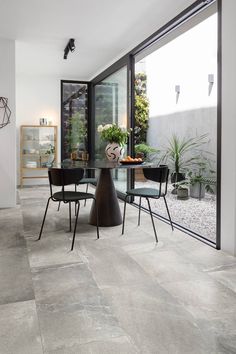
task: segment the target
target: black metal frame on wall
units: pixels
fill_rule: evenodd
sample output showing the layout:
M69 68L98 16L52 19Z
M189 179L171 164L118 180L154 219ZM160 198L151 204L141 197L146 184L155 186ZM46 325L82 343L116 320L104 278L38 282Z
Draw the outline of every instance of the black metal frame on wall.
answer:
M216 242L213 246L212 242L199 235L176 224L175 226L185 232L218 249L220 249L220 223L221 207L220 203L221 187L221 0L198 0L166 24L129 52L120 59L94 78L89 86L89 118L88 122L89 132L89 148L92 157L94 153L95 129L94 115L95 117L94 96L94 86L123 67L127 65L127 101L128 123L129 127L134 127L134 60L135 56L152 45L175 29L183 23L209 6L213 3L218 3L218 92L217 115L217 189L216 226ZM128 176L128 183L127 187L129 188L134 186L134 175L132 169ZM129 143L128 150L129 154L133 154L134 150L134 142L132 134ZM122 198L124 195L118 192L118 196ZM165 222L164 218L160 217Z

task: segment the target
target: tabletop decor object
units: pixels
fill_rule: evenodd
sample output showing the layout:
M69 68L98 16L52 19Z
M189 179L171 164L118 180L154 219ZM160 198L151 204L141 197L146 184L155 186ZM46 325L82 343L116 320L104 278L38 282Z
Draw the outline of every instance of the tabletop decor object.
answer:
M117 126L117 124L113 124L99 125L97 129L97 130L101 135L101 139L108 142L107 147L106 145L105 152L106 156L109 161L119 161L123 158L124 150L124 145L126 144L128 137L130 133L130 130L126 130L125 128Z
M0 128L2 128L6 126L6 125L10 123L11 110L10 109L8 106L8 99L4 97L0 97Z

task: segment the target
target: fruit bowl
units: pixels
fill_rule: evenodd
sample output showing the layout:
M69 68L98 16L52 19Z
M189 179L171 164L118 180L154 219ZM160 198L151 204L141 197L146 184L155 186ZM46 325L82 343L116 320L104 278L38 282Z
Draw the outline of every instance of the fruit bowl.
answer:
M121 164L126 165L138 165L143 163L145 161L130 161L123 160L119 161Z
M129 156L127 156L127 157L119 161L122 164L132 165L133 164L137 165L138 163L138 165L143 163L144 161L140 158L133 158Z

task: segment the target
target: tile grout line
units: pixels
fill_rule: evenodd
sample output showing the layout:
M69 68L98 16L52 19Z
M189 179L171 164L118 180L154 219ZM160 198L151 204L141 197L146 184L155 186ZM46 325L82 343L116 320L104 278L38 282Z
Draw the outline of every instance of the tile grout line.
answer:
M30 264L29 257L29 253L28 249L27 240L25 237L24 224L23 219L23 215L21 202L20 195L19 195L20 213L21 211L22 226L23 236L25 241L27 256L27 261L29 268L31 276L32 286L32 288L34 296L35 309L37 320L38 327L39 333L40 338L41 342L42 353L45 354L47 354L46 353L43 342L43 337L42 333L39 319L38 315L36 299L35 294L34 284L33 280L32 271Z

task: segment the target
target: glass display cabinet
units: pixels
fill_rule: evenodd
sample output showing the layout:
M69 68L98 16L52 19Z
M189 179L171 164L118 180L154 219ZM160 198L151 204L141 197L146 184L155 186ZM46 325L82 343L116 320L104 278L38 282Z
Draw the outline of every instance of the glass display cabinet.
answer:
M24 179L39 178L48 178L47 174L43 174L43 171L47 169L53 162L57 162L57 126L37 125L22 125L20 133L20 152L21 156L20 175L20 183L22 188Z

